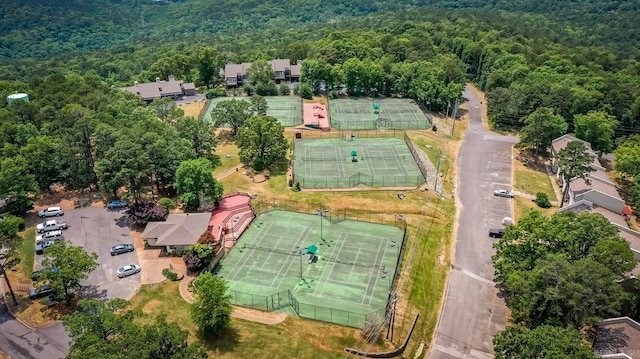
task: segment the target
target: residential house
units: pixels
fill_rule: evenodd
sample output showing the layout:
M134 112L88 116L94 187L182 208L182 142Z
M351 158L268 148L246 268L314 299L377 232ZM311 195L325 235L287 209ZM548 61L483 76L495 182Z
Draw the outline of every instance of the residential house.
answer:
M139 96L145 101L149 103L156 99L168 97L175 99L185 96L192 96L196 95L196 88L194 83L185 83L180 80L175 80L174 76L169 76L168 81L163 81L158 78L156 82L148 83L141 83L135 82L133 86L120 88L121 90L130 92Z
M275 59L267 62L272 66L276 76L272 79L277 83L284 82L296 82L300 80L301 62L299 61L292 65L289 59ZM230 63L225 65L224 73L225 81L227 87L237 87L250 82L245 73L252 64L253 63L242 63L240 64Z
M574 180L569 184L568 197L565 205L558 212L571 211L579 213L585 210L602 214L615 226L619 229L620 236L628 241L635 258L640 262L640 233L629 228L626 222L626 218L628 207L620 196L615 186L609 179L605 169L601 164L589 143L568 135L564 135L552 141L552 168L561 182L562 178L555 160L555 155L571 141L580 141L584 143L588 150L594 157L591 167L595 170L588 175L589 184L583 179L579 178ZM640 274L640 268L636 268L632 274ZM562 183L563 192L568 184Z
M628 359L640 359L640 324L632 319L627 317L605 319L596 325L596 333L593 348L596 354L603 358Z
M161 247L169 253L175 250L183 250L196 243L200 236L206 231L210 231L209 224L211 217L211 213L189 213L185 214L169 214L166 221L160 222L149 222L140 237L147 242L148 246Z
M589 143L578 139L569 135L564 135L552 141L551 151L552 157L552 169L557 175L558 179L562 182L562 178L556 163L555 155L570 142L575 141L579 141L583 142L588 150L594 157L591 167L595 170L588 175L589 184L583 179L579 178L572 181L568 184L562 183L562 191L565 191L567 184L569 187L568 196L565 200L568 205L584 200L590 201L595 205L605 208L617 214L622 214L625 203L619 195L615 186L609 179L605 169L601 164L598 157L592 149Z

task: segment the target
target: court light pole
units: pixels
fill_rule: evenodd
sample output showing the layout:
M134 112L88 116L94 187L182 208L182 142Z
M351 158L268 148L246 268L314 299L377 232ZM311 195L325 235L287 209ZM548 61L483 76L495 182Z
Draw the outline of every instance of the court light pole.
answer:
M328 209L320 207L316 209L316 214L320 216L320 239L323 240L324 240L323 235L323 223L322 225L323 220L321 219L326 216L329 211Z

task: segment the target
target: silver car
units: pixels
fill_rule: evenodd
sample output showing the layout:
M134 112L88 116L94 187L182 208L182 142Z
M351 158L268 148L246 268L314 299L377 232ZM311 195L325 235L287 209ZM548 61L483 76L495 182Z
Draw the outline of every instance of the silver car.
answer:
M56 216L60 216L64 215L64 210L60 207L49 207L40 211L39 210L38 215L40 218Z
M141 270L140 266L135 264L131 264L119 268L117 271L117 274L119 278L123 278L140 272Z
M494 196L510 198L514 198L515 196L515 194L511 191L506 190L502 189L499 189L494 191Z

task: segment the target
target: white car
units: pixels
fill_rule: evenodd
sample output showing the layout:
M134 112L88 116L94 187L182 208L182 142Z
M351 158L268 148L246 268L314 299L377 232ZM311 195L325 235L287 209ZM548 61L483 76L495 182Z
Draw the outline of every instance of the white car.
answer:
M123 278L140 272L141 270L140 266L135 264L130 264L132 265L128 265L121 267L117 270L117 274L119 278Z
M44 241L48 241L64 239L64 237L61 230L55 230L53 231L49 231L37 236L36 239L36 244Z
M511 191L506 190L502 189L499 189L494 191L494 196L504 197L509 198L514 198L515 196L515 194Z
M40 218L56 216L60 216L64 215L64 210L60 207L49 207L40 211L39 210L38 215Z

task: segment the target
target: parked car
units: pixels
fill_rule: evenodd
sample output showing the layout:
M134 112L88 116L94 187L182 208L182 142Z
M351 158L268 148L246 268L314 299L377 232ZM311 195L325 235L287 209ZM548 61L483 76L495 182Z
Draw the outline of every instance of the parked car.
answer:
M61 207L55 206L57 207L49 207L38 212L38 216L41 218L47 217L60 216L64 215L64 211Z
M128 203L127 201L113 200L107 203L107 209L121 209L127 207Z
M61 230L56 230L52 231L46 232L37 236L36 237L36 244L37 244L44 241L44 242L54 240L59 240L64 239L64 237Z
M498 238L502 238L504 234L505 231L504 228L494 229L496 228L493 228L489 229L489 237Z
M35 253L38 254L43 254L44 250L52 245L57 241L53 240L50 240L52 241L41 242L36 245L35 249Z
M131 244L120 244L113 246L111 249L111 256L113 256L125 253L134 251L134 246Z
M499 189L494 191L494 196L510 198L514 198L515 196L515 194L511 191L506 190L502 189Z
M68 228L66 221L62 220L48 220L48 221L41 223L37 225L37 232L40 233Z
M54 290L49 285L45 285L45 286L37 288L34 289L29 292L29 296L31 300L46 297L54 294Z
M141 270L140 266L135 264L130 264L132 265L128 265L121 267L117 270L117 274L119 278L123 278L140 272Z
M53 268L46 268L32 272L31 277L32 280L35 281L39 280L39 279L44 273L49 272L57 273L59 272L59 268L55 267Z

